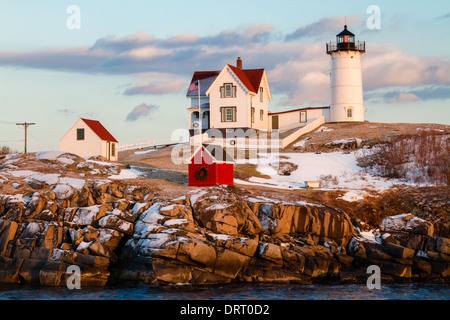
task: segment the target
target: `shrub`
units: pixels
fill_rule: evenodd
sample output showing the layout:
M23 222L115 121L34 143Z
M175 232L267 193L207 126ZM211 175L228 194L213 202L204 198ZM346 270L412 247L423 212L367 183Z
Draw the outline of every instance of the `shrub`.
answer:
M437 130L426 130L414 135L404 135L395 137L389 142L380 145L370 150L362 152L360 157L358 157L358 165L369 170L374 174L385 177L403 179L411 182L418 183L438 185L450 185L450 135Z

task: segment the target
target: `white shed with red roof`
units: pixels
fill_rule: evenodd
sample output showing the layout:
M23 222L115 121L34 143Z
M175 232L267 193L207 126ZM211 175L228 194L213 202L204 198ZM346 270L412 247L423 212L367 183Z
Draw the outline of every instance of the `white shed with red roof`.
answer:
M95 120L80 118L74 125L60 140L60 151L73 153L79 155L80 157L101 156L105 157L108 161L118 161L118 142L112 135L99 121Z

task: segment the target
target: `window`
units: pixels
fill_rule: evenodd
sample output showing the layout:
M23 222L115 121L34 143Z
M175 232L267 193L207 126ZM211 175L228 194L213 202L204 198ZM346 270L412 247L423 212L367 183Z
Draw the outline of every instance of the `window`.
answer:
M111 145L111 156L115 157L116 149L116 145L117 144L113 143Z
M221 122L236 122L236 107L221 107Z
M261 86L259 91L260 95L260 102L263 102L264 98L264 94L263 93L264 91L262 87Z
M251 123L254 123L255 121L255 108L252 107L251 110Z
M260 120L263 121L264 119L264 111L262 110L260 110Z
M352 118L352 110L353 109L349 108L347 110L347 118Z
M84 140L85 138L85 133L84 128L78 128L77 131L77 140Z
M220 87L220 90L221 98L235 98L236 96L236 86L235 86L231 83L227 83Z

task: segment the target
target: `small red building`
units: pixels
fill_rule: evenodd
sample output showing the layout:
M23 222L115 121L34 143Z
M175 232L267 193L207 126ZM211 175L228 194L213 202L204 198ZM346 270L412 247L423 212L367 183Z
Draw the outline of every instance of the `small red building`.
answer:
M203 187L221 185L227 185L234 186L234 160L226 152L223 148L217 145L203 145L196 149L190 159L188 166L188 172L189 186L196 186Z

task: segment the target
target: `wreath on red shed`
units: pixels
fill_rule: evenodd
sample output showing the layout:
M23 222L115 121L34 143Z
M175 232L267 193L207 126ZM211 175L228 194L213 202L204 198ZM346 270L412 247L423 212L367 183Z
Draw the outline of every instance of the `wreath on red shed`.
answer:
M209 171L206 167L202 166L204 167L199 168L196 173L196 176L198 180L203 181L207 179L209 175Z

